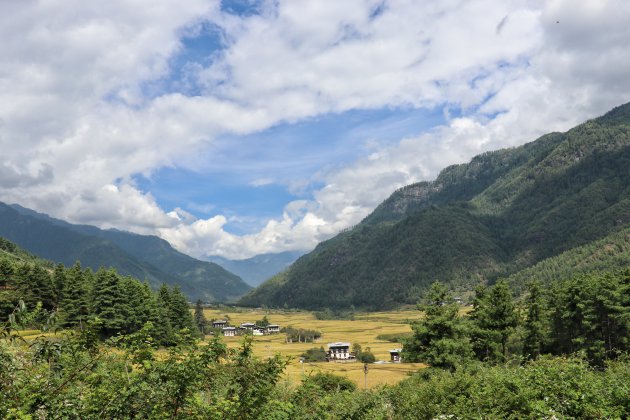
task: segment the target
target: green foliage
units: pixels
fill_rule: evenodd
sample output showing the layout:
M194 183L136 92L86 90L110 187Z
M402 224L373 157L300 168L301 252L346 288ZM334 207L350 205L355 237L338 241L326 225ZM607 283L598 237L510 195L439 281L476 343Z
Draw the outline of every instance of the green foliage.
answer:
M313 342L318 339L321 338L322 334L320 331L313 330L300 328L295 328L291 326L286 327L282 328L281 332L286 333L287 341L308 342Z
M440 367L454 370L461 366L472 358L472 351L461 320L458 314L459 306L454 301L450 293L442 284L436 282L431 287L426 299L426 303L420 307L426 312L424 318L412 324L413 336L404 342L402 354L403 360L410 362L424 362L436 367Z
M314 347L309 349L308 349L303 353L301 355L305 362L325 362L327 359L327 353L323 347Z
M470 313L471 325L471 339L475 352L480 360L489 361L498 361L503 362L507 360L507 346L509 338L518 324L518 317L509 287L504 280L487 289L482 286L477 289L474 304L474 310Z
M410 338L412 334L410 333L387 333L385 334L381 334L377 335L376 339L381 340L388 341L394 343L401 343Z
M357 389L356 384L347 378L329 373L319 372L318 373L308 376L305 382L306 386L312 384L320 388L327 393L331 392L354 391Z

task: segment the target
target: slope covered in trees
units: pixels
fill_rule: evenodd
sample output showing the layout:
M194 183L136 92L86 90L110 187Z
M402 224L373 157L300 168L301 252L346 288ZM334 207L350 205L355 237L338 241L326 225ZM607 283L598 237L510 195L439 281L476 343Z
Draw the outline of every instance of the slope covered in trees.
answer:
M128 276L122 276L112 269L100 269L96 272L82 268L78 261L69 269L60 264L54 266L50 263L29 255L10 242L0 238L0 246L4 252L0 256L0 324L28 309L40 321L46 321L65 328L86 328L89 323L92 329L103 337L135 333L150 323L153 336L157 343L168 345L174 342L176 334L185 328L192 332L196 331L186 298L177 286L170 288L163 284L157 293L152 291L147 284Z
M119 273L148 281L154 289L163 283L178 287L192 300L200 298L206 301L225 301L235 299L248 291L251 288L238 277L214 263L198 260L174 250L167 242L154 236L149 236L114 230L102 230L91 226L75 225L43 215L16 205L9 206L0 202L0 234L32 253L41 257L69 266L78 260L85 266L97 271L100 267L114 267Z
M604 116L586 122L564 133L551 133L523 146L486 153L475 157L469 163L445 168L434 181L417 183L398 190L355 228L321 244L312 252L302 257L287 270L248 294L241 300L241 304L317 308L350 307L381 308L415 302L432 281L438 280L457 290L472 290L476 284L494 281L521 271L571 250L603 254L593 248L597 242L630 226L630 103L614 109ZM627 247L607 247L607 258L594 257L582 266L583 271L627 258ZM565 265L571 264L569 254L555 261ZM524 277L515 275L512 282L521 288Z

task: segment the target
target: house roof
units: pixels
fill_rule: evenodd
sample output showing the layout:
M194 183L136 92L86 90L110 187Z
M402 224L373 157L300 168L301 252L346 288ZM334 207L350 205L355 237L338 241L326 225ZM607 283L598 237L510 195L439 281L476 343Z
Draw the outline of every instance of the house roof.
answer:
M393 349L388 351L391 353L398 353L402 352L402 349Z
M234 327L223 327L222 330L236 330L236 328Z
M350 347L350 343L344 342L337 342L333 343L329 343L328 346L329 349L333 347Z
M275 324L269 324L268 323L267 328L279 327L279 325Z

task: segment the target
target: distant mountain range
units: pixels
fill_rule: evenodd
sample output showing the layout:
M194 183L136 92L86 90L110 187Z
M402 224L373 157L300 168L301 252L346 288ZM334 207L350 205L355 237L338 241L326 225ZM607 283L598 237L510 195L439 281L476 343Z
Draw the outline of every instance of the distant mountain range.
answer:
M276 274L285 270L304 253L297 251L286 251L288 252L261 254L247 259L237 260L232 260L217 256L208 257L207 260L217 264L229 271L241 277L249 285L255 287Z
M377 309L415 302L432 282L440 280L461 293L472 290L475 285L506 277L518 291L532 278L540 278L547 282L583 271L630 266L630 103L563 133L551 133L523 146L480 154L468 163L445 168L434 181L413 184L396 191L356 227L320 244L310 253L300 258L287 270L275 276L242 298L240 304L297 307L313 309L359 307Z
M80 260L83 267L89 267L95 270L101 267L113 267L121 274L135 277L141 280L147 280L154 288L163 283L171 285L179 285L182 291L192 300L200 299L211 302L218 301L231 301L241 296L251 288L240 278L214 263L195 259L173 249L169 243L155 236L140 235L117 230L103 230L92 226L71 224L17 205L8 205L0 202L0 236L8 239L34 255L69 266Z

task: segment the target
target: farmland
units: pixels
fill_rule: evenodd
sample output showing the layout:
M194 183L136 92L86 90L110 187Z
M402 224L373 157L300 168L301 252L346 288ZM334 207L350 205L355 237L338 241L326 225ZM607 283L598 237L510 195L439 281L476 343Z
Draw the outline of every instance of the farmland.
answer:
M406 310L387 312L379 312L355 314L354 320L318 320L312 312L300 311L280 311L246 310L235 308L221 308L219 309L206 309L204 313L207 319L216 319L229 318L231 324L237 326L245 322L256 322L266 315L270 322L285 327L289 326L320 331L323 337L313 343L287 343L284 334L253 337L255 354L263 359L277 353L291 358L285 372L286 381L290 385L300 383L303 369L305 376L318 371L328 372L347 377L355 382L360 387L364 386L363 364L359 362L337 363L304 363L303 367L299 360L301 354L310 348L323 346L326 350L327 343L341 341L360 344L365 351L369 347L378 360L390 361L389 349L400 348L402 344L376 339L379 334L411 333L409 322L421 318L421 313L416 310ZM423 364L388 363L369 365L368 388L384 384L394 384L403 379L410 373L422 368ZM223 337L224 341L231 347L237 347L242 340L242 337Z

